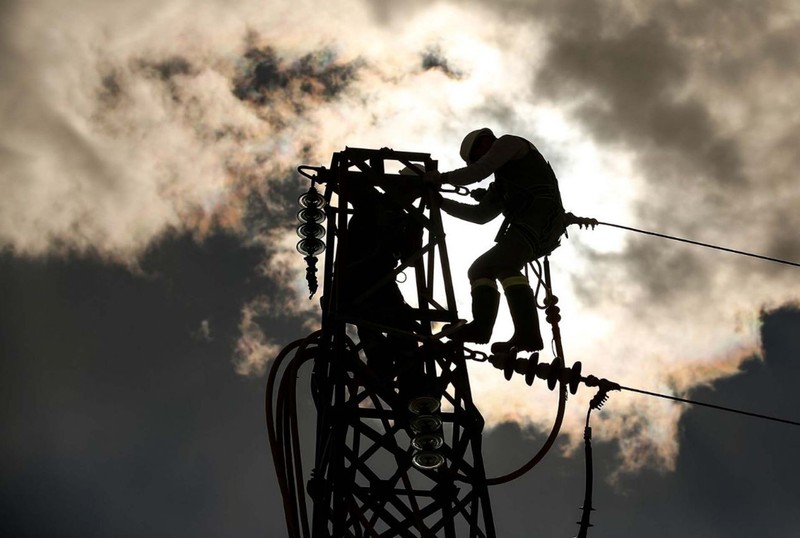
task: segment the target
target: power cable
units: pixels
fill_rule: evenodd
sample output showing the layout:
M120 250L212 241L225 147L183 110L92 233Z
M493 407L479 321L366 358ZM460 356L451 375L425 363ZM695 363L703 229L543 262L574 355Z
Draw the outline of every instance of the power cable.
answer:
M665 234L644 230L617 224L600 221L596 224L608 226L643 234L691 244L704 247L755 258L797 267L800 267L800 263L781 259L752 253L711 244L677 237Z
M620 386L620 390L625 390L651 396L662 398L689 404L701 406L761 419L779 422L795 426L800 426L800 422L772 416L761 414L704 402L672 396L624 386Z

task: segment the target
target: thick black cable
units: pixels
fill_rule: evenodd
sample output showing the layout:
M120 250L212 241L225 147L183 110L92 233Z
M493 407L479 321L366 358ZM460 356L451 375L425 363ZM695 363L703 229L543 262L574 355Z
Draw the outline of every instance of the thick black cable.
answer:
M639 233L672 240L682 242L713 249L741 255L783 264L796 267L800 267L800 263L762 255L747 252L711 244L677 237L659 233L607 222L597 221L597 224L618 228Z
M275 466L276 473L284 507L284 512L288 530L291 537L295 538L300 536L299 523L296 519L295 503L294 498L290 495L285 472L286 466L285 454L281 449L282 434L276 426L276 418L282 414L282 402L273 403L275 384L281 364L292 351L305 343L308 339L302 339L294 342L285 347L274 360L268 378L265 402L266 419L269 442ZM276 412L276 404L280 411Z
M590 521L591 513L594 509L592 505L593 481L593 473L592 450L591 442L592 432L590 425L590 416L592 408L591 406L587 412L586 424L584 432L585 450L585 489L581 520L577 523L580 525L578 534L576 538L587 538L588 534L588 529L593 526Z
M753 417L787 424L795 426L800 426L800 422L746 411L718 405L667 395L624 386L619 386L620 389L647 395L680 402L695 405L711 408L724 411Z
M492 486L503 484L516 479L527 473L540 462L553 446L561 429L565 413L568 396L566 381L560 380L558 391L558 407L552 428L547 438L536 454L526 463L516 470L502 476L486 479L486 486ZM564 356L561 341L560 331L558 327L558 319L551 322L548 318L553 330L553 344L556 349L553 365L559 364L564 367ZM555 297L552 293L552 285L549 267L549 262L546 257L543 268L544 276L543 282L540 273L536 273L545 290L547 299Z
M307 354L306 349L318 339L320 331L316 331L307 337L296 341L285 347L274 360L268 378L265 402L265 411L268 435L279 486L281 492L289 535L295 538L302 536L310 536L307 523L307 516L302 479L303 475L299 451L300 444L297 426L296 406L294 402L297 373L300 364L314 358L312 354ZM279 374L282 364L294 349L296 354L284 371ZM277 394L274 387L278 380Z

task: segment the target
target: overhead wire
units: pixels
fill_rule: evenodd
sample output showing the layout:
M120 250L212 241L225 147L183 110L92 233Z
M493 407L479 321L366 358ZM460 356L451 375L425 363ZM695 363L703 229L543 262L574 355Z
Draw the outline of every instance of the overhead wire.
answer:
M721 246L655 232L603 221L597 221L597 224L621 229L631 231L638 233L690 244L703 247L727 252L745 256L764 260L796 267L800 267L800 263L796 262L744 251Z
M684 403L706 407L728 412L752 417L760 419L778 422L800 427L800 422L777 417L733 408L670 395L662 394L635 388L623 386L619 389L628 391L665 399Z

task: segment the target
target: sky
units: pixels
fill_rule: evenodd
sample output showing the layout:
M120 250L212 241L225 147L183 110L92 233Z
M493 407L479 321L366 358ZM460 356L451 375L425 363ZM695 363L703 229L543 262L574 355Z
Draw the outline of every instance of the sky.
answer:
M464 133L482 126L531 139L556 169L566 209L580 215L795 261L800 260L798 158L800 9L795 2L530 0L437 2L366 0L303 1L0 1L0 338L3 434L0 491L5 535L286 536L263 423L264 372L279 349L318 326L318 302L307 300L302 257L294 251L296 198L307 186L294 170L299 164L324 165L344 146L430 152L442 171L460 166L457 148ZM574 230L551 258L568 363L580 359L585 371L627 385L798 420L798 395L789 387L798 370L800 295L797 269L601 227L594 231ZM798 527L798 429L628 394L615 394L593 420L597 473L593 536L785 536ZM492 491L500 536L574 535L583 493L582 427L590 391L572 397L557 451L521 481ZM477 364L470 373L476 403L488 422L483 452L490 474L528 459L553 415L552 395ZM491 244L498 222L480 227L445 219L461 315L469 312L466 267ZM495 333L505 338L512 328L504 309ZM314 420L309 395L303 417Z

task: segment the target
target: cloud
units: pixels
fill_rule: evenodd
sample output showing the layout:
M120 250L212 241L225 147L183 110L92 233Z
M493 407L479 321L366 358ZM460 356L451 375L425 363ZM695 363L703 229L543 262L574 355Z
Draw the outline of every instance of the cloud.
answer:
M293 252L295 199L304 185L293 169L300 164L325 164L344 145L430 151L445 170L459 165L456 150L462 134L483 125L529 137L555 165L568 208L611 221L785 258L800 259L800 241L790 231L800 227L797 141L800 125L796 112L798 20L787 2L720 8L716 2L422 2L298 1L288 5L245 0L237 2L79 2L3 3L0 100L4 129L0 134L0 244L19 255L40 256L72 251L93 252L133 267L146 248L174 229L202 237L221 227L264 249L261 273L285 292L254 297L242 307L237 364L241 372L261 372L281 339L269 329L282 314L305 313L303 260ZM758 311L798 298L793 274L783 269L601 228L594 232L578 232L552 257L569 360L582 360L587 371L643 388L679 392L734 374L742 361L759 354ZM632 469L646 464L671 465L678 450L676 434L680 412L669 406L622 398L607 407L608 430L626 440L622 447ZM475 392L489 425L508 420L543 428L550 412L521 385L511 391L495 370L474 369ZM494 232L447 220L448 236L476 239L450 248L456 276L490 243ZM575 399L566 427L574 442L582 433L581 417L590 393ZM456 281L459 297L469 297L465 279ZM505 313L497 336L510 327Z

